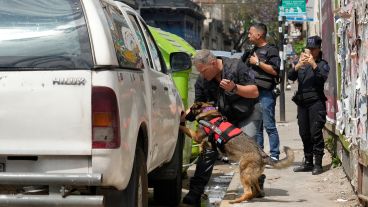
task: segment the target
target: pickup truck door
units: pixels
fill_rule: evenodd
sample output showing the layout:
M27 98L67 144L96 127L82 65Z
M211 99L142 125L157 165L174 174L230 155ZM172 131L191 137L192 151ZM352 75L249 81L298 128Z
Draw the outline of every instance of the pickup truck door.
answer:
M140 18L133 13L128 11L127 14L136 32L138 38L141 43L142 50L145 56L149 66L149 70L147 72L151 87L152 102L151 107L151 130L152 136L150 142L153 148L151 159L153 161L149 167L156 167L164 161L170 160L176 144L177 136L178 121L177 120L177 106L175 94L177 94L171 76L165 74L165 70L163 60L160 56L158 49L152 37L149 32L147 27L140 19Z

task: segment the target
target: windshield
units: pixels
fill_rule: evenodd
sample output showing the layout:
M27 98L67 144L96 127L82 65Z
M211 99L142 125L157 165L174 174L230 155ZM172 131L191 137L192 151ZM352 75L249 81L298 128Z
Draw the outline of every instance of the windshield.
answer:
M12 70L25 68L30 69L34 68L45 69L87 69L92 67L93 63L88 33L81 5L79 1L73 0L0 0L0 69Z

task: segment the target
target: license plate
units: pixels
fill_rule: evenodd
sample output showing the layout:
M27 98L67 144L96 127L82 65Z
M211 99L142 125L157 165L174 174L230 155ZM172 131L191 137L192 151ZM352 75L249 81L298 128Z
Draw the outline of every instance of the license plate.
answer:
M0 163L0 172L5 172L5 163Z

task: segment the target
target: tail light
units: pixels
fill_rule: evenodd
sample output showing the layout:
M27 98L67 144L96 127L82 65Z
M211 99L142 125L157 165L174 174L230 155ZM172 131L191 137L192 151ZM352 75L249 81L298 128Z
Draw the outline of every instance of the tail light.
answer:
M105 87L93 87L92 92L92 148L97 149L112 149L120 147L120 136L119 117L119 113L117 105L117 100L116 95L112 89Z

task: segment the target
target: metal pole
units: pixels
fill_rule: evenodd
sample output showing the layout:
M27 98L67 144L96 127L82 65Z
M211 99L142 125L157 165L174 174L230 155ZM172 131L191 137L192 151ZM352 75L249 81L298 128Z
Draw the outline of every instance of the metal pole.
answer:
M279 28L279 55L281 60L280 69L281 82L280 87L280 122L285 122L285 88L284 90L285 77L284 62L285 64L284 51L284 40L283 25L285 21L285 16L280 16L279 14L278 18ZM282 0L279 0L279 6L283 5L282 4Z

